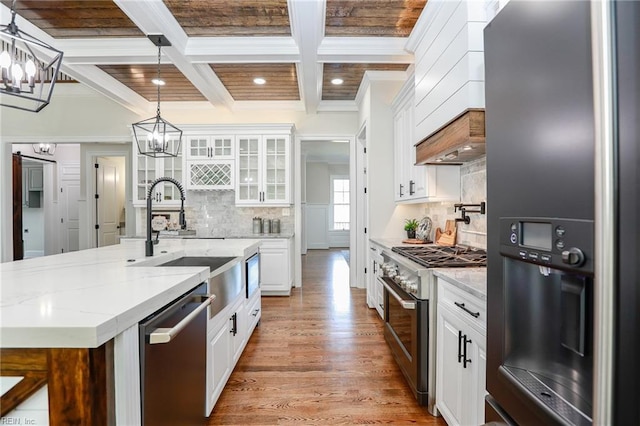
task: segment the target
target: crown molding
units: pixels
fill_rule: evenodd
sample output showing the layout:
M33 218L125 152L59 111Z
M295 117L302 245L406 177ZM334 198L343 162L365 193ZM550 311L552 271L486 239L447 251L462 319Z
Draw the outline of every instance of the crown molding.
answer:
M41 143L73 144L88 143L103 143L122 144L131 143L131 137L127 135L119 136L94 135L88 136L45 136L41 135L35 136L20 136L2 135L2 143L30 144Z
M372 82L379 81L403 81L407 80L407 71L366 71L364 75L356 95L355 101L359 107L362 103L363 99L366 92L370 87Z
M410 52L416 52L417 47L432 24L433 24L434 18L446 2L451 0L429 0L426 4L407 41L405 48Z
M317 110L319 112L358 112L358 107L355 101L351 100L320 100Z

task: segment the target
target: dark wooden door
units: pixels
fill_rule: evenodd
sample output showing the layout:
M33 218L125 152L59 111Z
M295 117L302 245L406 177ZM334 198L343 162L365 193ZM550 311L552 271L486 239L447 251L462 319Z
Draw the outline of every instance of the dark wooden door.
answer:
M22 230L23 226L22 215L22 206L23 202L22 197L22 161L20 155L13 154L13 260L20 260L24 258L24 244Z

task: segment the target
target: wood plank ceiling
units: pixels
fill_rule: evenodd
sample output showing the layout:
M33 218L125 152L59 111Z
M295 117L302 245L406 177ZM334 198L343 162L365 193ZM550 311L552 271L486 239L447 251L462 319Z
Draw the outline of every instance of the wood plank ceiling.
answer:
M315 58L321 70L317 75L321 89L320 101L354 101L365 70L404 71L412 61L412 56L391 44L399 37L406 38L411 32L427 0L301 0L147 0L140 2L120 0L17 0L16 7L18 15L62 45L72 47L64 53L68 63L64 71L99 90L109 91L109 82L93 72L87 72L87 66L93 66L149 102L156 102L156 87L149 82L157 75L157 49L145 39L146 34L165 33L175 46L163 49L161 76L168 84L161 89L161 100L166 101L202 101L234 103L238 101L300 101L305 96L301 85L301 68L308 57ZM315 52L306 53L305 34L307 21L300 17L303 9L312 10L308 3L321 3L324 16L315 14L314 19L324 20L324 37L317 43ZM389 52L385 54L370 53L366 47L375 41L379 40ZM322 57L317 53L325 46L337 46L335 55L328 54ZM135 96L125 95L112 96L124 104L135 103ZM107 54L111 44L119 47L124 54ZM252 82L255 77L265 78L266 84L259 86ZM331 85L331 80L338 77L344 81L342 85ZM342 46L350 46L353 53L341 53ZM0 0L8 9L11 5L11 0ZM88 53L91 44L95 42L95 51ZM370 51L383 49L373 46ZM120 38L125 44L117 44ZM123 92L113 89L111 93Z

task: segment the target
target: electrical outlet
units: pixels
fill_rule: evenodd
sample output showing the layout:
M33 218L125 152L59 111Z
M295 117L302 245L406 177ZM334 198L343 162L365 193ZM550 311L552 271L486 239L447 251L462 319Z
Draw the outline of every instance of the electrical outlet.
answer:
M287 217L290 216L290 208L283 208L282 211L282 215L283 217Z

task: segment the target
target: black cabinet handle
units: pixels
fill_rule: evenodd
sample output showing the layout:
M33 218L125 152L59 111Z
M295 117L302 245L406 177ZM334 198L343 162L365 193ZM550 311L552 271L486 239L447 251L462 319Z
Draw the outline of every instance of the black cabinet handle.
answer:
M256 317L259 312L259 309L255 309L252 314L252 316Z
M376 274L377 270L377 262L375 261L373 261L373 271L374 275Z
M410 182L409 189L409 194L412 195L416 192L414 190L413 188L415 184L415 182L411 180Z
M469 314L474 317L477 318L481 315L480 314L479 312L473 312L467 308L466 308L464 303L454 302L455 305L462 309Z
M231 316L230 320L232 321L232 328L230 331L233 335L234 337L237 333L237 313L235 313Z
M462 336L463 338L462 333L459 329L458 336L458 363L462 362Z
M399 196L402 197L404 196L403 191L404 185L400 184Z
M472 343L471 339L467 339L467 336L465 335L462 337L464 338L463 355L463 368L465 368L467 367L467 363L471 363L472 362L471 359L467 359L467 343Z

